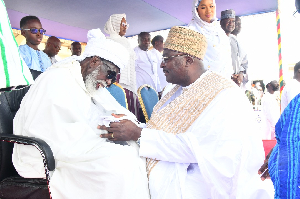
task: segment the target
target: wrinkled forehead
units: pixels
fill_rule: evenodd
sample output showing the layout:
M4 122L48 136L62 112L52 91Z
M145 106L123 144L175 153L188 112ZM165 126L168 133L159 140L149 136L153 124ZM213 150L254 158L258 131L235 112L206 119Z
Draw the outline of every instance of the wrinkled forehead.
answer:
M107 71L109 70L114 71L118 73L119 73L120 69L119 71L119 67L114 64L114 63L104 59L102 59L102 62L104 66L103 69Z

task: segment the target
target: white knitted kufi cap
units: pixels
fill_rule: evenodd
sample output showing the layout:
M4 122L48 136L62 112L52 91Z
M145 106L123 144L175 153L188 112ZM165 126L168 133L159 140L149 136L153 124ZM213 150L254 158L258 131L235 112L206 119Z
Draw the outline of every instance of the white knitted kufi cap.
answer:
M85 59L85 58L94 56L98 56L113 63L121 69L123 69L127 64L129 60L129 54L127 50L127 49L120 44L112 40L106 38L100 29L91 29L93 30L89 30L87 35L88 41L85 50L81 56L81 60Z

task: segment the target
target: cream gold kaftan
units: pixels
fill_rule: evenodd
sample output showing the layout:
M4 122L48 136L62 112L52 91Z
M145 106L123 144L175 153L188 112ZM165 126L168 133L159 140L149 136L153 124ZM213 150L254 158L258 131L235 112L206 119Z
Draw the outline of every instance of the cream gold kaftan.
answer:
M229 198L250 199L267 199L273 197L273 189L271 181L262 183L257 172L258 168L263 164L264 154L261 138L256 126L252 109L242 91L235 85L230 86L233 82L211 72L206 72L196 82L185 88L180 87L168 100L168 93L160 100L166 103L158 103L153 112L147 127L142 130L140 142L140 155L157 161L148 162L149 184L151 199L178 199L197 198L225 199ZM229 85L220 90L221 86ZM217 95L212 94L217 90ZM238 106L240 111L235 111Z

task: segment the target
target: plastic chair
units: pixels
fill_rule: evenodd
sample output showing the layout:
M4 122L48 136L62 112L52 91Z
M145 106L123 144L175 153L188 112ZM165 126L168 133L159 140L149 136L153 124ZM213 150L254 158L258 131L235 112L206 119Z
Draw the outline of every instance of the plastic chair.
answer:
M0 166L0 198L11 199L19 198L38 199L47 199L51 198L51 194L49 190L49 184L50 178L49 171L53 171L55 168L55 162L53 154L50 147L47 143L40 139L30 137L13 135L13 119L16 113L20 106L21 101L24 96L28 91L29 87L19 90L14 90L10 92L0 94ZM12 163L12 154L14 143L17 144L31 145L39 150L43 159L44 164L45 168L45 175L46 179L32 178L24 178L18 175Z
M263 141L263 145L265 153L265 157L267 156L269 152L273 149L277 142L276 140L261 140Z
M138 90L138 97L140 104L142 108L143 113L145 117L146 123L150 120L152 112L154 107L157 103L159 101L157 93L154 88L153 88L149 85L146 84L141 86L140 87Z
M114 83L115 84L112 84L108 87L106 88L110 93L117 101L117 102L125 108L128 109L127 99L126 98L126 94L123 88L122 88Z

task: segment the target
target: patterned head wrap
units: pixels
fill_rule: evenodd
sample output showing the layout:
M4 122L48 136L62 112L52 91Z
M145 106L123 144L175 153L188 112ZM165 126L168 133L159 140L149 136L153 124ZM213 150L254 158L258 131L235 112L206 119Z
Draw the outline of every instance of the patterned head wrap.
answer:
M113 14L113 16L112 14L106 23L104 27L104 31L108 34L110 35L115 34L119 34L120 30L120 26L122 18L125 18L126 20L126 14ZM128 28L128 25L127 26Z
M207 47L207 42L205 36L193 30L189 29L185 27L181 27L175 26L176 27L172 27L165 42L164 47L165 48L176 51L185 53L203 60Z
M231 9L223 11L221 13L221 19L234 18L235 18L235 11Z

